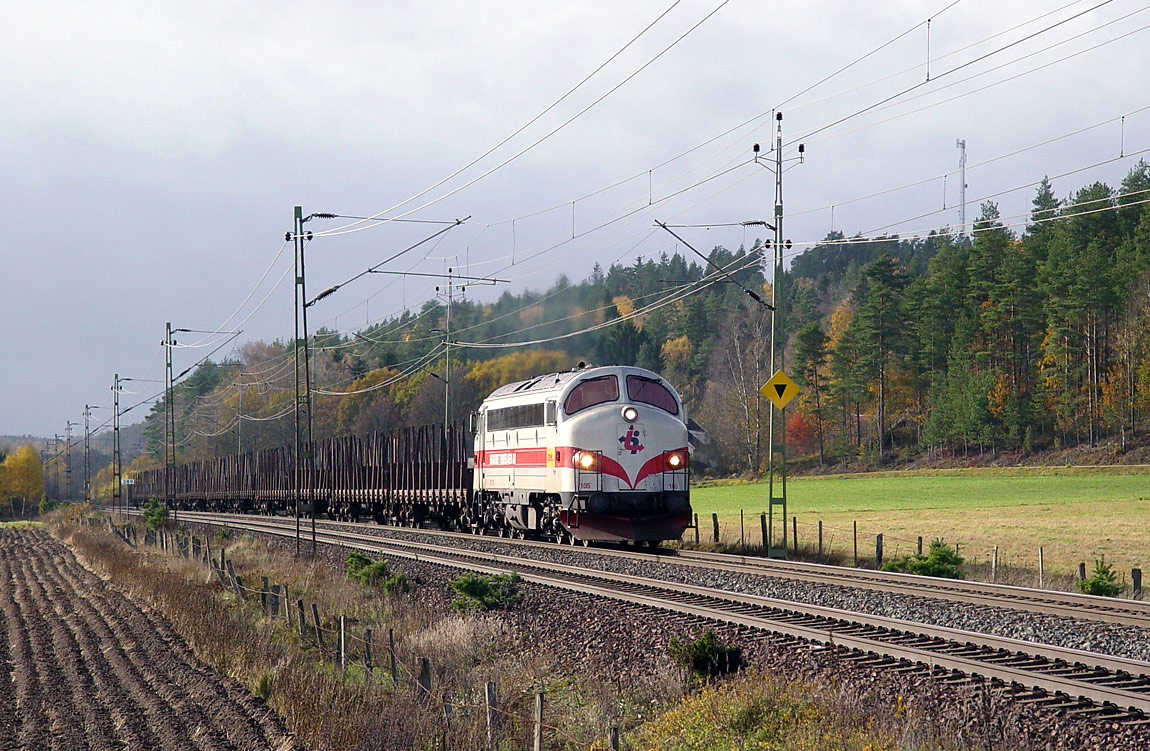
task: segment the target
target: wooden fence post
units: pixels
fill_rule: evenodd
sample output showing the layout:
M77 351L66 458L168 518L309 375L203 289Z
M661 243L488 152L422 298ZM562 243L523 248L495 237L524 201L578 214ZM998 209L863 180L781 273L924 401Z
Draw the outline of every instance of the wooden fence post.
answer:
M917 556L923 556L923 538L920 534L917 538Z
M416 683L417 693L422 697L429 697L431 689L430 664L430 660L424 656L416 658L418 666L418 675Z
M496 689L496 683L492 681L487 681L485 690L486 708L487 736L487 747L490 749L495 747L495 741L496 707L497 700Z
M857 519L852 522L853 526L853 540L854 562L854 566L857 568L859 564L858 553Z
M745 533L744 514L744 510L740 508L740 553L745 547Z
M1043 548L1040 546L1038 550L1038 588L1044 588L1044 571Z
M393 681L393 685L397 686L398 682L394 633L392 628L388 628L390 666L390 670Z
M346 668L347 660L346 633L346 616L341 614L339 618L339 632L338 643L339 663L342 668Z
M373 633L371 628L367 628L364 635L365 649L364 655L365 661L365 667L369 675L372 671L372 637Z
M818 520L818 539L817 560L820 564L823 560L823 520Z
M303 599L297 599L297 604L298 627L301 640L306 636L306 622L305 607Z
M792 516L792 550L797 553L798 551L797 524L797 516Z
M324 646L322 631L320 623L320 618L317 605L312 602L311 607L315 635L317 643L322 653Z
M761 513L760 516L761 546L764 551L766 551L768 546L767 527L767 523L766 514Z
M992 583L997 581L998 555L998 546L994 546L992 552L991 575Z
M270 612L269 593L269 578L266 576L261 576L261 586L260 595L261 609L264 615L266 615Z
M535 693L534 716L533 751L542 751L543 724L544 708L544 691L541 689Z
M1086 578L1086 565L1083 561L1078 564L1078 577L1079 581L1084 581Z
M694 532L695 544L699 545L700 541L699 526L699 518L697 513L694 513Z
M1136 599L1141 599L1142 595L1142 572L1141 568L1133 568L1131 571L1132 586L1133 586L1132 596Z
M608 745L611 751L619 751L619 731L617 726L610 726L608 734Z
M231 560L227 560L225 563L226 570L232 585L233 590L238 598L242 601L246 600L243 591L240 580L235 574Z
M719 541L719 524L717 516L717 513L712 513L713 537L713 541L717 544Z
M875 561L876 569L880 569L882 564L883 556L883 533L878 533L876 536L876 546Z
M212 563L212 567L217 575L222 587L226 590L231 588L227 578L226 572L221 564L218 567L213 559Z

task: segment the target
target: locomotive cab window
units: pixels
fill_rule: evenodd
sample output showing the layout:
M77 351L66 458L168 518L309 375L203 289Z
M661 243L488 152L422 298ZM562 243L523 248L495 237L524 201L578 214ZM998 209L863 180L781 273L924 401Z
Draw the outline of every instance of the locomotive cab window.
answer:
M659 408L673 415L677 415L680 411L677 401L671 392L659 381L641 376L633 375L627 375L627 396L633 401L648 404Z
M619 397L619 390L618 379L614 374L582 380L568 395L564 402L564 412L568 415L572 415L580 411L606 402L617 401Z

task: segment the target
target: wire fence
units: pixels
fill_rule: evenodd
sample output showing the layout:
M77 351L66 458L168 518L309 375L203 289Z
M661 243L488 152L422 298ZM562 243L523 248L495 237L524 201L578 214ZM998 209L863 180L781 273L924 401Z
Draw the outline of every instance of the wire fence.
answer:
M848 527L828 524L823 521L799 523L797 516L771 518L765 513L748 515L741 509L737 516L712 513L701 522L699 513L694 514L694 526L684 534L683 541L701 547L711 544L733 548L745 555L762 555L812 560L817 563L840 564L881 569L885 563L911 555L923 556L930 551L931 538L920 535L913 538L861 529L857 520ZM1013 583L1042 588L1059 584L1070 586L1087 578L1086 562L1078 561L1077 575L1053 574L1047 570L1044 545L1036 545L1031 554L1025 556L1016 552L1008 555L996 545L982 552L956 542L948 545L982 576L992 583L998 582L1008 568L1012 568ZM1134 599L1142 599L1142 569L1131 568L1125 594ZM1019 581L1029 576L1029 581Z
M461 691L441 690L438 699L433 694L431 662L429 657L414 655L402 660L397 652L394 628L386 628L386 641L376 637L384 632L380 624L358 624L358 634L345 615L333 616L325 622L316 603L307 603L301 598L290 599L288 583L273 583L263 576L258 587L246 582L226 554L226 548L212 549L209 538L163 529L155 530L134 525L118 526L108 519L108 529L130 545L155 548L160 554L185 558L209 567L222 590L244 605L256 605L257 617L283 620L287 627L297 631L302 648L313 651L320 661L329 661L342 670L357 668L372 676L382 670L394 688L409 685L427 703L438 703L449 726L454 715L485 711L489 748L497 747L502 723L518 722L532 729L534 750L542 750L545 734L581 749L619 749L618 726L611 726L606 737L588 738L574 735L544 718L545 692L542 687L521 691L498 702L496 683L490 680L482 689L483 702L469 701L453 695ZM526 702L533 703L534 710L530 717L510 708Z

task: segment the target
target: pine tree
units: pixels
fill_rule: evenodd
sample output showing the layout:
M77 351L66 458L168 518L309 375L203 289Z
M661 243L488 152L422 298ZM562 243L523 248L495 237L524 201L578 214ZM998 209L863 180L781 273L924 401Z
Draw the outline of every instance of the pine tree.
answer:
M868 380L873 380L877 386L877 431L878 451L880 459L885 456L887 438L886 431L888 384L895 361L902 353L904 348L905 308L903 300L904 279L895 261L885 253L863 269L860 284L856 290L860 343L862 347L862 363L868 374Z
M825 367L828 355L827 346L828 338L817 322L811 322L797 332L794 342L794 354L796 366L796 381L809 390L810 397L813 398L819 454L819 465L823 466L825 460L821 393L823 385L822 371Z

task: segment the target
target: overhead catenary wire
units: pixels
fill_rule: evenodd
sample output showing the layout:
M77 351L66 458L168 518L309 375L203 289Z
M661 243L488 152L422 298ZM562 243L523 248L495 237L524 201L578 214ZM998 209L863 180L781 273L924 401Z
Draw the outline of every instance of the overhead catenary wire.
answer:
M1091 7L1016 40L946 70L929 80L919 82L822 126L804 132L788 141L785 146L809 140L812 136L841 124L849 120L867 113L882 105L901 97L924 86L935 83L940 79L964 69L1072 21L1113 2L1115 0L1104 0Z
M924 106L896 114L884 119L866 123L845 131L837 131L814 139L799 137L786 145L790 145L795 142L812 143L838 137L870 128L949 103L1040 71L1121 40L1150 28L1150 25L1144 25L1120 35L1012 75L1002 79ZM1039 54L1067 42L1063 41L1037 51L970 76L947 84L931 91L871 108L869 112L878 112L908 103L975 79ZM1148 9L1143 7L1134 13L1139 13ZM1079 35L1081 36L1096 30L1092 29Z
M1141 200L1107 206L1086 211L1074 211L1077 205L1073 204L1061 206L1062 212L1045 217L1033 217L1033 211L1029 213L1030 218L1014 222L1002 223L1001 218L993 220L992 225L977 227L980 220L976 220L975 226L971 231L972 235L999 229L1012 229L1065 220L1071 218L1110 211L1115 211L1150 203L1150 197ZM802 246L799 250L785 254L786 259L796 256L811 247L829 247L871 244L896 240L904 241L911 238L898 235L876 236L859 235L854 237L829 240L795 242L794 247L798 248ZM952 228L944 226L940 227L916 230L910 237L922 237L924 233L931 232L942 233ZM1144 194L1149 191L1136 191L1129 194L1123 194L1099 200L1113 200L1130 195ZM1099 201L1089 201L1084 203L1095 203Z
M672 49L730 2L730 0L723 0L705 16L636 70L569 118L530 144L490 169L460 186L430 201L425 202L417 207L406 211L394 218L403 218L448 198L467 188L492 174L542 143L566 127L630 81ZM353 225L342 228L338 228L322 233L326 235L344 234L359 230ZM393 210L397 209L416 199L409 199L400 204L376 213L372 218L379 218ZM435 188L440 186L452 178L447 178L436 185L420 193L420 198Z
M361 221L386 222L401 221L402 218L381 219L382 216L420 198L458 176L490 155L528 128L573 94L643 36L682 1L676 0L668 8L661 13L641 31L580 81L536 115L482 154L441 180L402 202L368 217L353 217ZM347 229L357 225L353 224L336 229Z
M507 224L569 207L572 202L581 202L607 191L643 177L727 136L772 116L775 111L807 92L883 49L912 31L925 25L928 19L923 19L908 30L887 41L819 82L782 101L771 109L761 112L721 133L647 169L575 198L510 218L490 222L490 226ZM997 33L973 43L934 58L938 60L948 57L1046 17L1053 13L1084 1L1075 0L1059 8L1047 12L1005 31ZM937 17L957 3L952 2L930 17ZM898 75L922 67L921 63L893 75ZM856 90L851 89L817 101L821 101ZM869 83L885 81L888 76ZM808 105L799 103L795 108Z
M1098 161L1089 165L1064 172L1052 177L1048 176L1044 177L1045 180L1055 180L1119 161L1123 161L1131 157L1150 152L1150 148L1145 148L1126 155ZM1038 180L1003 190L990 193L978 198L968 200L967 203L978 203L1039 185L1043 180ZM896 227L902 224L944 212L946 210L941 208L867 230L863 234L869 234Z
M981 167L1078 135L1100 127L1120 121L1124 118L1150 110L1149 104L1116 116L1018 149L966 166L968 172ZM809 208L789 211L787 217L792 217L824 211L834 207L839 207L890 194L903 190L924 185L941 179L959 174L958 169L856 197L837 200L832 204ZM733 224L712 224L708 225L670 225L672 226L695 227L736 226Z

